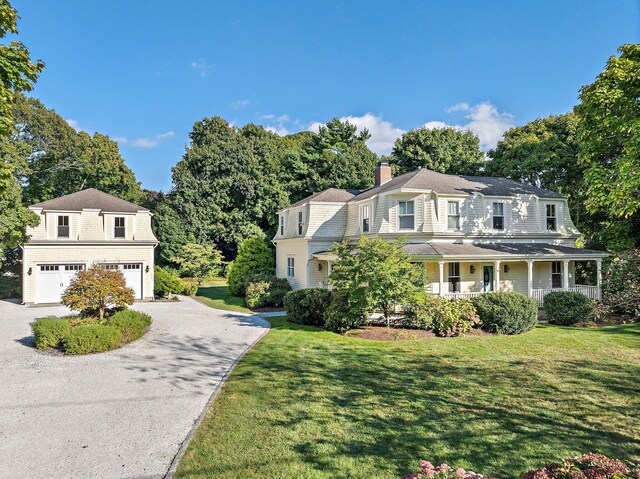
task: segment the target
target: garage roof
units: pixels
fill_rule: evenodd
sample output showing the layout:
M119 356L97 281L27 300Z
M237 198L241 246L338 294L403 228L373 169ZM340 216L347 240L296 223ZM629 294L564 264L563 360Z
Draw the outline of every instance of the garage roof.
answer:
M88 188L81 191L32 205L31 208L41 208L45 210L68 211L81 211L84 209L98 209L105 212L126 213L135 213L139 211L149 211L148 209L127 201L121 199L93 188Z

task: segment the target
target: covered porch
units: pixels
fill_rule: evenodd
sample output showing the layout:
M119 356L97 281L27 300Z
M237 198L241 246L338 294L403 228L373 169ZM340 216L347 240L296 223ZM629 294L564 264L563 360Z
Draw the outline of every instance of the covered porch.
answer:
M606 253L566 246L529 243L493 244L432 243L419 245L407 245L406 247L416 258L423 257L428 279L427 289L433 294L451 299L468 298L491 291L517 291L523 293L536 300L539 307L543 306L544 296L553 291L576 291L594 300L601 300L602 260ZM595 276L591 284L581 284L576 275L576 263L590 262L595 265ZM433 251L439 254L439 258L432 256Z

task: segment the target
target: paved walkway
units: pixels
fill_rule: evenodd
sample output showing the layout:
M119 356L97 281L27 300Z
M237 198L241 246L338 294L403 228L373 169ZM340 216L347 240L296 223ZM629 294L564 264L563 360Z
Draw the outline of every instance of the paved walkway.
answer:
M174 457L215 390L236 359L268 329L267 321L257 317L211 309L189 298L178 303L137 303L133 308L149 313L154 319L151 329L143 338L116 351L79 357L54 356L34 350L29 323L36 318L69 314L64 307L29 308L0 300L0 478L163 478Z

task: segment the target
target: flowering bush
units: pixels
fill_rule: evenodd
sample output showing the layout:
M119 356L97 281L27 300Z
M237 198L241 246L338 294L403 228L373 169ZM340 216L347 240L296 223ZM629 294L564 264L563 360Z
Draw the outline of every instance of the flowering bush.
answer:
M559 464L548 464L540 469L532 470L525 474L521 479L636 479L640 478L640 469L631 469L626 464L619 460L615 459L610 459L601 454L588 453L581 456L565 460Z
M420 461L420 472L410 474L403 477L403 479L422 479L426 478L445 479L483 479L484 476L471 471L467 471L461 468L454 469L446 464L442 464L438 466L434 466L430 461Z

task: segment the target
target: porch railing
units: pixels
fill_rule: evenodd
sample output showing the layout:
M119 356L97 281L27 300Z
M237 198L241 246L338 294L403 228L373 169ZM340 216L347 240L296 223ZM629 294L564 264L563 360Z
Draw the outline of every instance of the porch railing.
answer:
M599 286L581 285L576 285L568 288L565 288L533 289L530 296L536 301L539 307L542 307L544 302L544 297L549 293L557 291L567 291L578 292L593 300L599 301L601 298L601 290ZM469 299L484 293L485 292L462 292L460 293L444 292L443 297L450 299Z

